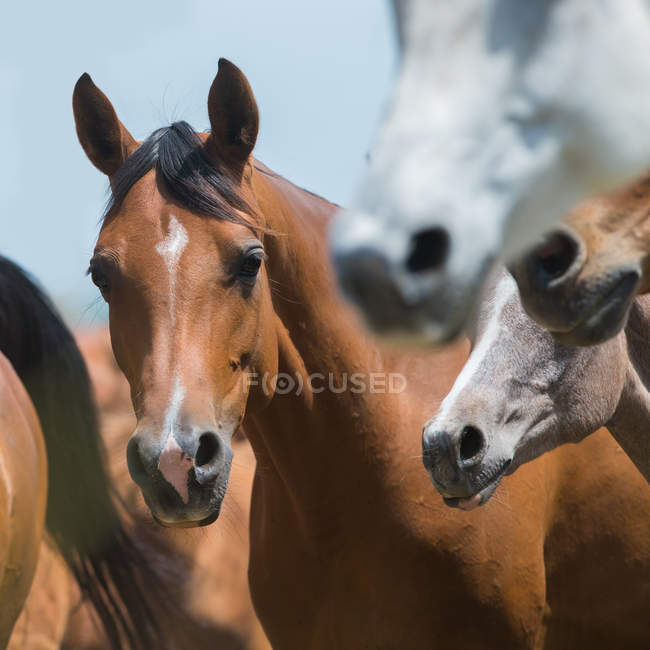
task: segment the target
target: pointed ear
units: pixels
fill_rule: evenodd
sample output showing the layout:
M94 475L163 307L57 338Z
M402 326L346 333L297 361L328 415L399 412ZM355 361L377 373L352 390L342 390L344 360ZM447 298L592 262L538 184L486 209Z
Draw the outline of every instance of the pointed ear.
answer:
M120 122L110 101L94 83L88 74L84 73L76 83L73 94L73 109L77 134L82 147L90 160L98 169L109 176L113 175L136 148L137 143L125 127Z
M211 140L217 154L226 160L236 173L241 173L255 145L259 127L259 112L250 85L242 72L228 60L220 58L218 68L218 72L211 86L208 99L208 110L211 127Z

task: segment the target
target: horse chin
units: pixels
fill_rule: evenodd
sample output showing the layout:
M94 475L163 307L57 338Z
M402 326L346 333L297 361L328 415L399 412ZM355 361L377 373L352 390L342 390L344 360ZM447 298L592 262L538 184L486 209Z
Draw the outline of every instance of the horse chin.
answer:
M161 499L143 492L143 496L155 522L164 527L173 528L187 528L207 526L215 522L219 516L221 509L223 498L221 494L215 491L211 494L193 498L186 504L180 503L180 498L171 501L168 494L162 495L166 497Z
M560 344L570 346L591 346L603 343L617 335L623 328L626 319L622 318L617 326L609 327L604 324L597 324L593 327L587 327L582 324L567 332L556 332L552 331L553 338Z
M484 505L489 501L499 484L503 475L502 473L499 477L490 484L479 491L467 497L443 497L444 503L449 507L468 511Z
M482 487L465 496L445 496L443 493L443 501L449 507L464 510L472 510L486 504L490 499L496 490L504 476L510 473L510 469L512 465L512 460L505 460L501 464L497 471L492 474L483 482Z
M414 322L412 327L405 327L403 322L401 327L389 328L383 328L371 327L374 336L384 344L392 348L406 350L426 348L440 344L453 342L462 332L462 327L445 328L441 328L436 324L423 324L420 322Z
M463 333L465 324L472 307L472 297L477 291L471 290L461 296L451 295L447 289L443 287L431 293L421 302L409 308L404 308L403 304L394 304L383 301L380 315L370 310L365 310L368 326L376 337L389 346L400 348L419 348L451 343Z
M190 528L207 526L215 522L219 516L221 510L216 510L215 512L198 521L167 521L158 517L152 513L152 517L156 523L163 527L170 528Z

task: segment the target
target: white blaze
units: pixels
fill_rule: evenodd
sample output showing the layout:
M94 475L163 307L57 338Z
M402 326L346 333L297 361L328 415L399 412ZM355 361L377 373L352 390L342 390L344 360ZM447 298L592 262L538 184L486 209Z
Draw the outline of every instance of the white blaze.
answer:
M454 383L452 388L441 404L438 414L433 418L437 421L445 419L453 407L458 397L472 380L487 356L497 342L502 330L500 319L504 308L516 291L516 284L513 277L505 273L494 292L489 320L479 341Z
M174 431L186 391L177 369L174 374L174 383L163 426L164 446L159 457L159 469L166 479L177 491L186 504L189 500L187 484L187 474L192 465L192 461L182 450L175 439ZM167 236L155 246L156 250L163 258L169 274L169 304L171 327L175 325L175 288L177 276L178 264L189 239L186 230L174 215L171 214Z
M189 503L189 493L187 485L187 475L192 466L192 460L182 450L174 437L174 430L186 391L179 375L177 373L174 378L174 386L165 417L163 428L165 443L159 458L158 467L165 478L179 494L184 503Z
M173 326L175 319L175 288L178 264L182 254L189 240L186 230L174 215L170 216L168 233L166 237L156 245L156 251L160 254L164 261L169 273L169 281L170 297L169 301L170 315Z
M174 378L174 386L168 407L166 413L163 428L167 436L173 437L173 430L177 420L186 392L185 388L177 372Z

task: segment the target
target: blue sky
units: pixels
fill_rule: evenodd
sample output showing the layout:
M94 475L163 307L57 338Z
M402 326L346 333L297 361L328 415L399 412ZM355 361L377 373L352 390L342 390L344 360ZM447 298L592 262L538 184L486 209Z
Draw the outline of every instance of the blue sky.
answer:
M1 228L0 251L33 272L65 311L71 325L86 328L106 316L85 273L98 230L98 222L106 197L106 179L86 159L76 139L71 108L71 94L75 81L85 70L109 97L125 125L137 139L176 119L185 119L200 131L208 127L207 94L221 55L233 60L249 77L260 108L261 128L255 155L280 174L342 205L351 198L384 106L397 59L389 4L380 0L330 0L323 2L292 0L233 2L198 0L179 3L165 0L100 3L73 0L59 3L11 3L4 8L0 36L0 222Z

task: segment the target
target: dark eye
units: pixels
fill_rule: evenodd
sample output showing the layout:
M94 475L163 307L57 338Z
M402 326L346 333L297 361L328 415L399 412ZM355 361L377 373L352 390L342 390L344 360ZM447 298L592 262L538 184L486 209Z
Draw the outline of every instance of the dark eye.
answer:
M110 291L110 285L107 278L105 274L99 267L95 266L91 266L89 270L90 275L93 283L98 287L105 299Z
M243 280L251 282L256 278L262 262L264 258L264 254L263 250L258 248L247 252L241 263L238 274Z

